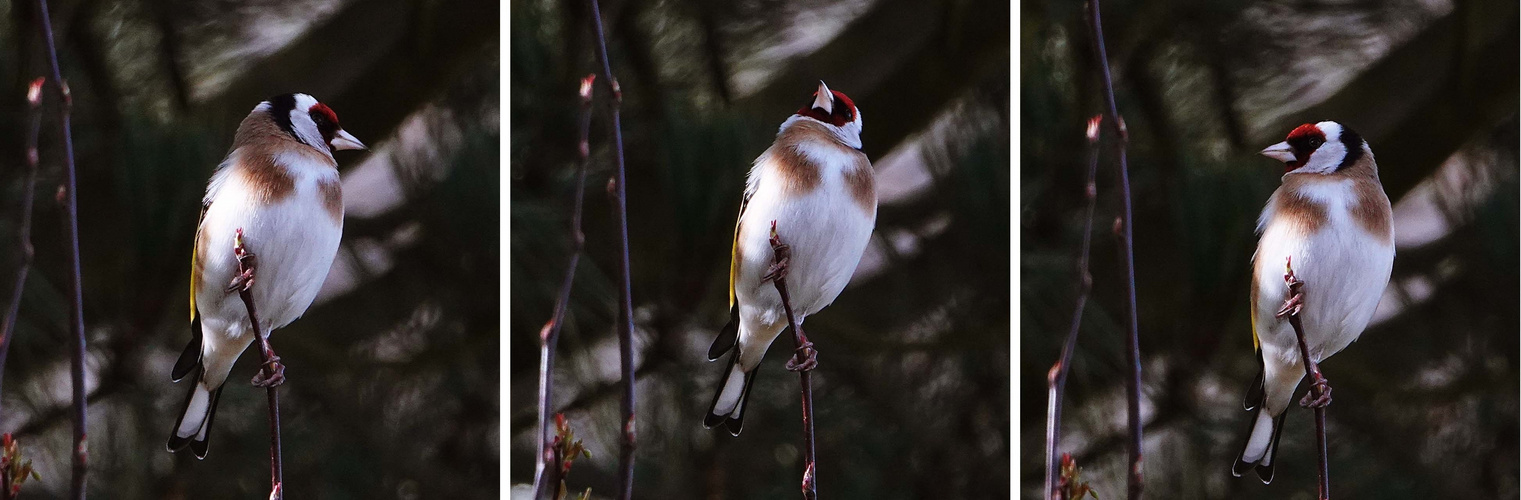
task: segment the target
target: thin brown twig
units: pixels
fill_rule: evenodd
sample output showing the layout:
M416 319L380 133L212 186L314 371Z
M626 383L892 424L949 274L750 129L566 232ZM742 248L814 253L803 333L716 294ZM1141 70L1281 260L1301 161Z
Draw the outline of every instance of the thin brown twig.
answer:
M1120 238L1120 251L1127 275L1127 307L1128 333L1126 351L1128 368L1127 393L1127 413L1130 436L1127 498L1134 500L1140 498L1144 487L1141 446L1142 442L1142 426L1140 420L1140 407L1141 373L1133 240L1133 216L1126 148L1128 141L1128 131L1117 109L1102 29L1099 0L1088 0L1089 26L1096 54L1096 62L1101 76L1107 114L1112 128L1117 134L1118 173L1122 206L1122 213L1115 226L1115 231Z
M620 251L619 315L617 326L619 341L621 371L624 385L622 442L620 449L620 500L632 499L636 440L635 399L635 378L633 360L633 319L631 289L630 248L628 224L625 161L621 131L620 112L622 97L620 85L611 70L598 0L589 0L592 22L597 44L596 56L601 66L603 79L612 97L610 106L616 170L609 194L613 197L613 207L618 224Z
M88 462L86 427L87 406L85 385L84 362L87 344L83 324L82 301L82 277L79 246L76 170L70 121L72 98L68 85L62 77L48 8L46 0L37 0L41 28L52 76L51 82L61 98L60 125L65 157L65 181L59 200L64 206L64 216L70 260L70 328L74 342L71 354L72 395L74 403L74 445L71 474L71 499L84 500Z
M1057 471L1061 466L1057 454L1060 436L1060 417L1065 387L1085 305L1092 287L1092 278L1089 268L1089 261L1093 218L1096 202L1096 176L1098 157L1099 126L1102 120L1101 114L1088 120L1086 131L1088 154L1088 165L1085 188L1086 207L1082 241L1077 267L1080 280L1072 322L1059 359L1048 373L1048 399L1045 492L1048 499L1057 497Z
M5 363L14 332L24 287L35 252L31 240L31 225L39 160L38 147L41 119L40 109L42 88L46 79L39 77L31 82L27 91L28 113L28 126L25 147L28 170L22 189L21 215L18 232L22 261L18 268L17 275L10 303L0 329L0 381L3 377Z
M551 318L540 331L541 349L541 360L539 386L539 412L538 457L536 461L533 490L535 499L541 498L547 472L556 477L547 478L557 491L559 487L559 466L547 467L545 463L558 464L549 434L553 430L550 423L553 401L553 371L554 354L566 312L575 273L584 245L584 235L582 231L582 219L585 181L589 162L589 132L591 116L592 90L595 74L590 74L581 80L579 94L581 104L579 122L578 163L572 215L570 226L571 253L563 281L559 289ZM556 492L551 498L558 498L560 492Z
M282 445L279 416L279 402L277 392L278 382L266 385L268 408L268 419L271 433L270 456L271 491L268 499L275 500L283 499L283 482ZM277 370L278 360L271 347L266 332L262 329L257 315L255 302L251 294L252 278L244 285L238 286L238 293L247 310L250 322L259 344L262 373L266 380L283 379L283 370ZM243 241L243 232L241 228L236 230L234 252L238 259L239 276L252 276L254 269L252 252L247 250Z
M805 333L796 320L785 281L786 267L790 257L790 247L783 242L777 232L776 222L772 220L770 232L770 243L773 249L774 269L780 269L767 274L767 278L772 282L779 294L795 344L794 357L787 365L789 370L797 371L800 376L800 384L804 446L804 472L800 487L805 500L815 500L817 496L813 400L810 373L816 362L816 355Z
M1299 314L1303 304L1303 282L1296 277L1292 268L1292 257L1286 260L1286 273L1284 277L1291 298L1286 303L1280 314L1286 316L1296 335L1302 361L1311 379L1310 393L1302 404L1313 409L1315 414L1318 457L1318 467L1317 498L1321 500L1330 500L1327 436L1325 429L1325 419L1326 407L1329 403L1329 386L1317 364L1310 355L1301 319ZM1312 403L1309 397L1313 397L1316 402Z

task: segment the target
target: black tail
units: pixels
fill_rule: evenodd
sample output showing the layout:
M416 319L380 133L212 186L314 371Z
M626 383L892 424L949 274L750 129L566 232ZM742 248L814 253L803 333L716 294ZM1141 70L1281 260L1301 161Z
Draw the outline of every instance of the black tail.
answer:
M210 430L214 421L217 406L223 386L212 389L208 388L202 379L204 368L197 367L195 380L185 398L180 415L175 422L167 443L167 449L173 453L188 447L198 459L205 459L209 448ZM180 428L186 417L203 418L203 424L196 428L182 433ZM203 403L196 404L197 394L202 394Z
M738 436L742 429L744 413L748 407L747 402L759 366L746 373L738 366L739 354L740 350L736 348L730 352L729 360L716 390L707 415L704 420L704 426L709 429L722 423L731 435ZM742 386L729 387L731 378L737 374L743 377ZM725 404L723 409L718 408L720 401L737 397L732 404ZM724 397L726 392L730 392L728 399Z
M1243 400L1244 409L1249 411L1254 410L1261 406L1265 399L1264 371L1259 368L1259 372L1248 389Z
M731 306L730 318L727 324L722 328L712 344L711 344L707 354L708 361L715 361L726 352L737 345L738 339L738 329L739 325L738 306L735 304Z
M172 382L178 382L200 365L202 352L202 333L199 315L193 315L191 325L192 338L177 360L171 372L171 378Z
M1285 415L1281 414L1275 417L1262 413L1266 407L1264 380L1263 374L1259 374L1247 393L1244 406L1252 412L1242 449L1232 467L1232 475L1238 478L1253 468L1263 484L1269 484L1273 478L1281 430ZM1266 448L1259 451L1253 446L1254 440L1260 446L1265 442ZM1266 436L1260 434L1269 432Z

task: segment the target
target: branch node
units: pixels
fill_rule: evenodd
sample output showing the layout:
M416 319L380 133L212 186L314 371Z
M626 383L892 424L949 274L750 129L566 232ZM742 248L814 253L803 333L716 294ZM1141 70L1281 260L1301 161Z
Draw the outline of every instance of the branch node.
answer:
M593 85L596 77L594 73L582 78L580 84L578 92L583 104L591 102Z
M45 77L38 77L31 82L28 87L26 98L30 107L35 108L39 107L41 103L41 94L42 88L46 80Z

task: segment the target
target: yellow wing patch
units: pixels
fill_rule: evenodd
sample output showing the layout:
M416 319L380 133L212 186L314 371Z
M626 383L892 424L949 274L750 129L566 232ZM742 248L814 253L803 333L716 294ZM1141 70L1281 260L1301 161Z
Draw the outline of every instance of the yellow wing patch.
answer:
M739 271L740 256L738 244L742 218L749 201L751 192L746 194L741 204L739 215L736 221L733 240L731 248L731 266L729 276L729 305L731 309L736 305L737 299L735 290L737 278Z
M1254 349L1260 350L1260 339L1257 330L1257 308L1254 300L1250 308L1252 335Z
M197 285L199 268L198 263L198 258L199 242L201 231L201 225L204 221L205 216L210 204L209 202L204 202L198 219L197 226L194 240L192 244L192 251L189 294L189 304L190 318L193 323L197 314L196 305Z

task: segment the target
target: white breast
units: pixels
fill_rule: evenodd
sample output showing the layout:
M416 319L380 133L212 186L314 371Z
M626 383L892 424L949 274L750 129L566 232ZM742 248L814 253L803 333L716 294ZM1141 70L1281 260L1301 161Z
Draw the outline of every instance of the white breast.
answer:
M832 303L849 281L869 240L875 222L875 204L868 212L856 201L846 180L849 169L871 167L836 147L805 143L799 144L799 150L820 168L820 184L817 189L801 195L788 192L778 179L775 167L763 158L750 175L756 189L743 216L738 243L742 259L735 289L743 314L764 315L763 323L785 322L778 296L771 285L761 283L760 278L771 264L772 252L769 241L770 222L776 221L778 234L793 250L787 280L794 311L800 316L812 314Z
M341 217L337 220L326 210L319 184L324 181L336 182L338 174L332 167L292 155L279 162L287 167L294 181L294 194L272 204L259 203L255 192L227 167L218 171L207 196L213 200L201 225L202 237L208 240L199 258L204 266L205 287L197 291L197 306L204 329L233 337L240 337L250 333L244 306L236 294L227 294L223 289L236 272L237 263L232 250L236 229L243 229L245 246L257 256L256 279L252 289L263 329L270 330L284 326L303 314L315 297L328 272L337 250L342 230Z
M1266 356L1277 356L1287 364L1298 365L1297 341L1291 325L1273 317L1286 297L1287 289L1283 280L1286 260L1291 258L1296 277L1304 283L1304 306L1301 316L1312 357L1318 360L1331 356L1356 340L1368 323L1388 282L1394 255L1392 242L1369 234L1353 217L1350 211L1355 200L1351 180L1341 182L1314 183L1300 187L1300 194L1325 206L1328 219L1316 232L1307 235L1274 215L1272 201L1262 216L1262 234L1255 258L1255 284L1258 288L1257 331Z

